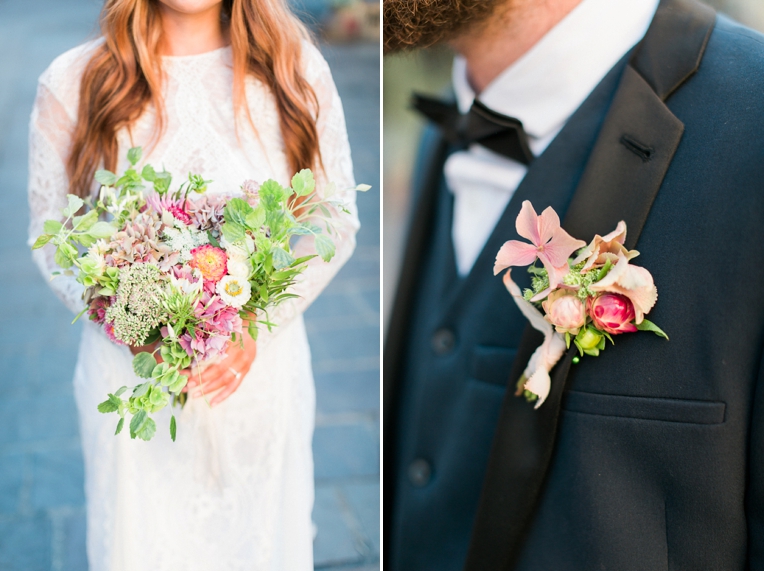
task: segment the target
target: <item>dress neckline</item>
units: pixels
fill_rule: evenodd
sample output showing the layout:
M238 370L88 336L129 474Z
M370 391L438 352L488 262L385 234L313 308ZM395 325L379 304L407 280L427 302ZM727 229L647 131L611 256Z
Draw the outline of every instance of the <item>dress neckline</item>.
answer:
M214 58L216 56L221 55L231 50L231 45L229 45L218 48L197 54L185 55L161 55L162 61L169 62L175 62L198 61Z

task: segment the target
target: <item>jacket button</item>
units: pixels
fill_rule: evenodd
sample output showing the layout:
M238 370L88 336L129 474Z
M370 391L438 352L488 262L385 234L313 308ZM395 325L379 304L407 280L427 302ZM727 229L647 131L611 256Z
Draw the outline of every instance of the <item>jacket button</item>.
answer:
M425 459L416 459L409 465L407 473L409 480L414 487L423 487L427 485L431 479L432 471L430 464Z
M449 329L445 328L441 328L434 333L431 339L431 346L436 355L443 356L448 354L453 351L456 343L456 339L454 333Z

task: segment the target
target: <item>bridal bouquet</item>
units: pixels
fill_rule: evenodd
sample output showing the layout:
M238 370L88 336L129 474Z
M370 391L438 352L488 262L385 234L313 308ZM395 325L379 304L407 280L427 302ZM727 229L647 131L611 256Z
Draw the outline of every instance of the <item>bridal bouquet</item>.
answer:
M330 182L319 196L311 170L303 170L293 176L290 189L271 179L260 185L248 180L241 185L241 196L204 194L209 181L193 173L175 192L170 190L172 175L148 165L137 171L142 149L138 146L127 153L130 166L122 176L101 169L95 176L102 189L85 214L75 215L85 204L82 199L69 194L62 221L48 220L33 249L52 243L56 248L55 261L65 275L74 275L83 286L85 307L75 320L85 313L100 326L113 343L136 347L157 345L155 349L138 353L133 360L134 372L146 381L132 388L122 387L97 407L100 412L119 414L116 435L122 431L128 412L130 437L150 440L156 432L156 422L149 416L171 403L184 405L186 394L181 392L189 379L181 371L223 358L231 342L240 342L244 329L256 340L259 325L274 326L267 318L268 310L295 296L289 289L314 255L294 258L290 241L296 236L314 236L315 253L327 262L334 256L332 209L348 212L341 202L331 199L336 189ZM176 421L173 415L170 424L171 439L176 438ZM369 190L367 185L359 185L355 190Z
M533 355L518 383L518 395L522 394L539 408L548 395L551 382L549 372L573 342L580 355L598 356L605 348L607 339L613 345L613 336L643 330L668 338L658 326L645 318L657 301L657 289L650 271L630 263L640 252L625 248L626 224L621 220L613 232L603 237L598 235L588 244L569 235L561 226L557 213L550 206L539 217L529 201L524 201L516 222L517 233L531 242L507 241L498 252L494 267L494 275L512 266L530 266L531 287L523 292L512 279L510 269L504 275L504 283L521 311L534 327L545 335L545 340ZM542 268L535 265L536 259L542 262ZM573 363L580 362L577 355Z

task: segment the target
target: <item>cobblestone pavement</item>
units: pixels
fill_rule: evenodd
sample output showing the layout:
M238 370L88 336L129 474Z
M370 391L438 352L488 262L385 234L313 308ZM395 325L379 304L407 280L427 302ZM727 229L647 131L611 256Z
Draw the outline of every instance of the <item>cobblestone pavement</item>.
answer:
M0 0L0 153L0 337L0 571L85 571L83 469L71 380L80 328L69 324L71 316L55 298L32 263L25 242L28 219L26 212L27 125L38 76L55 56L94 34L99 0ZM315 541L315 568L330 571L375 571L379 569L379 204L379 65L377 45L349 45L324 48L345 105L358 180L372 184L375 190L359 197L362 225L355 256L307 313L306 320L312 346L317 390L317 424L314 442L316 486L314 518L319 530Z

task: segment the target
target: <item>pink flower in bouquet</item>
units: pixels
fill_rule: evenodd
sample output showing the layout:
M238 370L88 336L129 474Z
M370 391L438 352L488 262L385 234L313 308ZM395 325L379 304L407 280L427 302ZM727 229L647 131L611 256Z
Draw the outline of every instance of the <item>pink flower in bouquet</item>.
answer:
M96 298L92 301L88 310L89 318L97 324L102 325L105 321L106 312L111 304L111 298L101 296Z
M569 333L576 336L585 323L586 319L586 314L584 304L574 292L560 289L552 292L549 297L541 304L546 314L545 319L554 326L559 333Z
M206 244L195 248L190 251L192 258L189 264L192 268L200 270L205 281L217 282L225 276L227 271L227 256L224 250L208 244Z
M211 231L214 236L220 237L220 227L224 220L224 209L228 199L225 195L206 194L194 200L187 202L186 209L191 217L196 228L203 231Z
M568 258L576 250L586 245L584 241L573 239L560 225L559 217L552 207L547 207L539 217L529 201L524 201L516 222L516 229L519 235L529 240L530 244L514 240L507 241L498 252L494 267L494 275L511 266L528 266L538 258L543 264L549 275L549 288L533 297L534 301L542 299L558 286L569 271Z
M576 265L586 260L585 264L581 271L586 272L595 267L601 267L605 265L608 260L613 264L617 262L620 254L622 254L629 260L639 255L639 251L626 249L624 245L627 229L624 221L620 221L614 231L604 236L596 235L590 244L583 249L572 263Z
M104 331L106 335L112 343L119 345L125 345L125 343L118 339L115 334L114 329L114 324L111 322L104 322L103 327Z
M178 220L187 226L192 224L193 220L186 210L187 201L183 200L175 200L168 196L162 196L154 192L146 194L145 199L148 206L158 213L165 211L170 213Z
M618 334L632 332L636 332L637 328L632 322L635 318L635 309L630 299L624 295L613 293L606 293L593 297L587 299L587 311L592 320L593 325L597 328L611 334Z
M591 285L589 289L594 292L613 293L620 294L627 297L633 305L635 313L635 323L640 324L643 320L645 315L650 311L657 301L657 290L652 276L649 271L644 268L631 265L625 253L618 254L618 261L603 279Z

